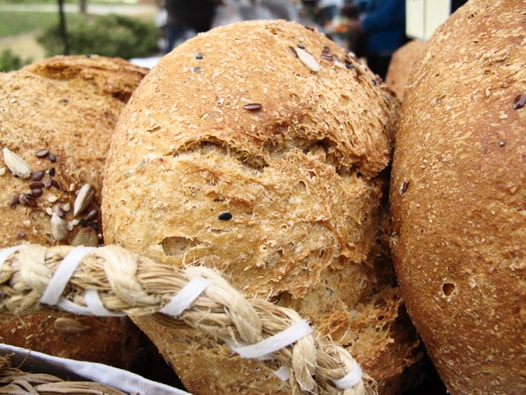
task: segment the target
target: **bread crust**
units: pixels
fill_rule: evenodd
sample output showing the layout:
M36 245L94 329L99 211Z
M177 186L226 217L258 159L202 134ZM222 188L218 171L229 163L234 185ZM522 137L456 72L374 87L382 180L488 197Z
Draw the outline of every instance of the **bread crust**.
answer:
M26 243L46 245L63 244L80 244L96 246L103 242L100 209L100 196L102 185L103 167L112 132L121 110L148 70L120 59L91 56L58 56L39 61L16 71L0 74L0 148L3 154L0 166L2 187L0 191L0 224L1 231L0 248ZM0 328L0 340L9 344L64 357L105 363L126 368L145 339L132 322L126 324L119 318L76 317L71 314L44 312L22 317L2 317ZM32 171L30 178L23 178L7 166L5 148L26 163ZM86 209L77 214L73 214L77 192L85 184L91 185L94 195ZM65 229L65 238L57 240L51 224L51 214L60 210L63 221L72 227ZM42 177L34 176L38 171L43 171Z
M219 269L237 287L250 296L260 296L297 310L325 335L346 346L388 394L397 390L402 370L419 359L419 342L410 324L403 321L403 309L383 236L384 214L382 202L387 187L385 171L390 161L399 103L392 93L365 67L321 34L289 21L252 21L221 27L190 40L165 56L144 80L121 115L108 155L103 192L103 217L107 242L117 243L167 264L181 266L201 259L203 264ZM149 317L134 320L149 335L175 369L189 391L199 394L232 393L288 394L290 389L276 378L268 367L259 361L244 361L215 340L189 330L170 330Z
M394 52L385 78L385 82L388 87L395 92L396 96L403 102L405 87L414 64L417 62L424 46L424 41L416 39L413 39Z
M523 393L526 388L526 351L526 259L526 181L524 148L526 141L526 108L520 108L514 103L517 97L526 94L525 44L526 40L524 1L470 1L444 23L427 42L420 62L415 65L405 92L395 150L390 195L394 231L391 243L395 266L409 313L450 393L455 394L502 394Z
M103 166L112 133L120 112L139 83L146 74L147 69L133 65L125 60L95 56L60 56L42 60L15 72L0 74L0 102L3 110L0 114L0 147L12 152L28 164L33 174L26 179L13 174L5 162L5 154L1 163L3 187L0 193L0 216L4 231L0 245L5 247L22 243L35 243L51 245L57 242L72 244L82 226L74 226L63 240L57 240L53 235L50 222L50 213L60 206L65 220L82 219L93 209L97 210L97 215L88 222L100 224L100 194L102 186ZM92 185L94 194L93 203L77 215L73 215L74 205L77 193L84 184ZM34 204L25 204L21 199L11 200L13 194L22 195L34 200ZM47 180L54 180L52 185L34 187L35 183L44 184ZM32 198L31 189L40 189L42 194ZM43 177L33 177L39 170L44 172ZM96 237L102 229L95 233L95 245L99 244ZM50 150L48 155L42 155L44 150Z

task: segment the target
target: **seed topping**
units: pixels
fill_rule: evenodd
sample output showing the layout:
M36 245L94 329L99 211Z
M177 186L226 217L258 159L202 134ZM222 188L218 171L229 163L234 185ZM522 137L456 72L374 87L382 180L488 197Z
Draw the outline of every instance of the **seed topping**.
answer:
M35 207L38 205L37 201L32 197L27 194L23 193L22 192L19 196L18 200L20 204L25 205L23 206Z
M218 219L221 220L226 221L232 219L232 214L229 212L224 212L220 214L219 213Z
M46 148L47 149L42 149L35 153L38 158L43 158L49 155L50 151L50 150Z
M97 235L93 229L87 228L81 228L77 233L71 242L71 245L75 246L79 246L79 245L95 247L98 246L99 243Z
M4 161L6 165L13 174L18 177L24 179L30 178L32 172L31 168L27 162L19 156L7 148L3 148Z
M33 188L28 194L28 196L35 198L42 196L43 192L44 191L40 188Z
M19 195L18 193L14 193L10 195L8 199L8 206L12 208L14 208L19 202Z
M519 95L515 97L513 105L513 108L517 110L523 108L526 104L526 95Z
M60 317L55 320L54 325L55 330L71 333L77 333L85 331L91 329L91 327L86 325L75 319L66 317Z
M54 211L60 218L64 218L65 217L65 213L63 209L59 206L56 206Z
M258 103L248 103L250 104L246 104L242 107L246 110L251 111L256 111L261 109L262 107L262 105Z
M65 242L71 237L80 233L74 229L80 225L84 232L76 239L75 243L96 246L102 239L100 232L101 226L98 222L99 211L92 206L96 192L92 185L86 184L77 190L77 183L70 180L66 177L58 177L57 168L52 165L46 169L42 168L33 172L28 164L24 159L7 148L3 148L3 154L5 166L0 166L6 174L10 170L14 177L26 179L25 190L14 191L7 199L6 205L14 209L18 206L31 210L36 210L47 216L51 229L51 237L58 242ZM52 153L50 148L43 148L33 153L39 159L46 158L52 163L58 161L56 156ZM26 237L26 232L19 231L16 237L20 239ZM30 220L23 221L24 227L31 227ZM53 192L54 188L59 192Z
M289 53L293 55L293 56L297 58L298 56L297 52L294 47L290 46L289 45L287 49Z
M45 188L50 188L52 184L52 180L49 176L48 178L46 178L43 182Z
M311 71L316 72L320 71L320 67L318 63L312 55L305 50L301 48L296 48L296 50L298 57L303 64L308 67Z
M73 214L75 216L81 213L88 208L93 200L95 192L93 187L89 184L84 184L79 191L74 203Z
M45 184L39 181L36 181L31 183L29 185L30 190L31 189L43 189Z
M31 180L36 181L41 181L43 178L45 174L45 171L43 170L39 170L34 172L31 174Z
M66 239L68 235L68 224L66 220L61 218L55 211L51 217L51 229L53 238L58 241L61 241Z
M89 223L90 222L96 219L98 215L98 210L94 209L87 214L86 219Z
M404 180L400 188L400 195L404 195L406 193L409 186L409 181L405 180Z

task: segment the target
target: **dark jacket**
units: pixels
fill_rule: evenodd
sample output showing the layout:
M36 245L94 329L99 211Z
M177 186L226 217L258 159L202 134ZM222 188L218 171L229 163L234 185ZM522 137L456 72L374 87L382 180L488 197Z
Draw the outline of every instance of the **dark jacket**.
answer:
M377 55L389 55L404 44L407 40L405 32L405 0L367 0L359 2L360 11L362 12L362 17L361 22L363 30L367 33L367 53Z
M210 29L215 14L216 2L209 0L165 0L165 7L167 14L167 24L174 26L178 26L188 28L196 31L197 32L204 32Z

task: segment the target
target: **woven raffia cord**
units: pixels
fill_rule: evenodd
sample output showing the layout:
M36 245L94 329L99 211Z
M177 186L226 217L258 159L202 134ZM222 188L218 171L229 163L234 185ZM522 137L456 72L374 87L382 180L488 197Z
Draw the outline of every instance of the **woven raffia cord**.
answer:
M86 290L96 290L104 307L114 313L124 313L131 316L151 315L165 324L179 326L183 323L230 344L248 345L257 343L281 332L302 321L301 317L293 310L280 307L261 299L247 299L215 271L202 266L197 262L183 270L169 265L162 265L117 246L109 246L95 249L84 256L67 284L61 296L78 305L85 306L84 295ZM274 369L282 365L289 369L291 393L366 395L377 394L376 383L365 373L358 384L349 389L338 389L332 382L344 377L357 368L357 364L346 350L331 343L314 334L310 334L272 354L273 359L266 362ZM67 246L46 247L34 245L23 245L8 255L0 272L0 314L25 314L35 312L42 308L40 300L57 268L73 247ZM212 283L177 318L158 313L189 281L198 276L208 280Z
M48 374L24 372L18 368L12 366L9 355L2 355L0 358L0 394L19 395L32 395L36 394L43 395L49 395L64 394L77 395L81 394L86 395L92 394L105 395L132 395L102 384L84 381L65 381L55 376Z

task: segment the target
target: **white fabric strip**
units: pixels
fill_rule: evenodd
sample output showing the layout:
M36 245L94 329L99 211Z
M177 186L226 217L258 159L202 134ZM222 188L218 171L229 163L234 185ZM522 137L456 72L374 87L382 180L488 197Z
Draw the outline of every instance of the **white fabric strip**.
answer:
M13 253L21 247L19 246L14 246L12 247L6 248L1 250L0 253L0 272L2 269L6 259Z
M288 368L286 366L282 365L279 369L274 371L274 373L281 381L285 381L289 380L290 376L290 372Z
M40 300L40 303L50 305L55 305L59 300L71 277L81 261L86 255L96 249L95 247L81 247L77 247L70 251L62 261L52 277Z
M196 276L183 287L171 300L171 301L161 308L159 312L175 317L179 316L182 312L191 306L192 304L199 296L212 282L212 281L199 276Z
M241 357L253 359L264 358L270 354L288 346L296 342L305 336L310 335L313 331L307 321L303 320L295 324L283 331L260 342L250 345L239 347L232 347L233 351L237 352Z
M337 380L332 380L337 387L341 389L348 389L353 387L359 383L362 379L363 373L361 368L359 364L355 361L355 368L348 374L342 378Z
M119 317L127 315L122 313L115 313L110 311L105 308L100 298L99 294L96 290L92 289L85 290L84 299L89 309L93 315L99 316L114 317Z
M92 314L91 310L87 307L76 304L67 299L61 296L59 300L55 305L58 307L68 312L73 313L77 315L92 315Z

